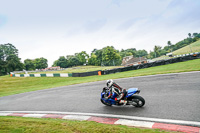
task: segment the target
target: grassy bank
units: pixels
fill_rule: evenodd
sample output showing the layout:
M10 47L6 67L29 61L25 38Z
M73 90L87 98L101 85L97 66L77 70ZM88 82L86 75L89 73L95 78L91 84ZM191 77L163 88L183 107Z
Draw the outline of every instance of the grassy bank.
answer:
M173 56L187 54L191 53L200 52L200 40L198 41L197 41L193 43L191 43L191 44L179 49L172 52ZM170 59L170 57L165 55L161 56L157 58L152 59L155 61L157 60Z
M124 66L101 66L103 67L99 66L78 66L76 67L68 68L64 70L58 71L52 71L40 72L36 72L30 73L28 74L33 74L37 73L41 74L46 73L75 73L88 72L92 71L105 70L117 68L122 67Z
M80 133L84 132L91 133L103 133L101 132L108 133L155 133L166 132L161 130L155 129L143 129L118 125L111 125L98 123L90 121L76 121L57 119L41 119L33 118L13 117L0 117L0 132L3 133L37 133L53 133L57 132L62 133Z
M98 81L110 79L124 78L128 77L132 77L150 75L160 74L173 73L183 72L194 71L200 71L200 59L195 59L197 60L192 60L184 62L177 63L166 65L148 68L123 72L114 74L104 75L100 76L78 77L66 77L68 78L60 77L17 77L1 76L0 79L0 97L15 94L32 91L50 88L75 84L82 83Z
M198 52L200 52L200 40L198 41L197 41L189 45L177 50L173 52L173 55L179 55L191 53Z

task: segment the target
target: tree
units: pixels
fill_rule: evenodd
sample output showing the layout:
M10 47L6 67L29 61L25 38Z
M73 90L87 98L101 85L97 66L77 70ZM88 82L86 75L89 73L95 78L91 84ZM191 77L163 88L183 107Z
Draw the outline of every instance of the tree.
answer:
M98 66L103 65L107 66L116 65L120 65L121 63L121 59L120 52L117 50L112 46L106 46L108 47L104 47L104 48L99 50L95 49L93 50L89 59L88 60L88 64L90 65L94 65Z
M151 50L148 56L148 58L152 59L156 57L156 54L152 51Z
M198 33L193 33L193 37L198 37Z
M161 55L161 51L162 47L160 46L155 46L154 49L155 58L160 56Z
M170 50L172 53L171 45L172 45L170 41L167 42L167 43Z
M85 52L87 51L83 51L79 53L76 53L75 55L78 59L80 64L78 65L82 65L86 64L87 60L89 57L89 55Z
M58 64L58 60L55 60L53 63L52 67L53 67L60 66L56 64Z
M17 48L13 45L9 43L7 44L0 44L0 59L4 61L6 61L8 57L8 56L12 55L16 55L18 58L18 49L15 49Z
M189 38L191 38L191 33L188 33Z
M54 61L53 67L54 66L60 66L62 68L67 68L69 65L68 61L64 56L60 56L58 60Z
M18 58L18 49L13 45L9 43L7 44L0 44L0 75L4 75L10 72L17 70L23 70L23 64L19 61L22 59Z
M161 55L165 55L165 54L176 50L191 44L193 42L198 41L200 37L200 33L192 33L194 34L188 33L188 36L190 36L178 42L174 45L173 46L169 40L167 43L168 45L164 47L164 48L159 51L160 56ZM149 56L148 54L148 58L155 58L153 57L158 56L157 53L150 51ZM192 50L190 47L190 51L192 52Z
M97 56L93 53L91 53L91 57L88 59L88 63L89 65L93 65L97 66L98 65L97 62Z
M137 50L134 48L129 48L131 49L127 49L126 51L132 53L133 56L137 56L136 55Z
M78 58L74 56L75 57L70 58L69 61L71 66L78 66L80 63Z
M137 55L137 50L135 48L131 48L129 49L123 50L123 48L120 52L120 53L121 58L128 56L134 55L132 56L137 56L136 53Z
M121 59L122 58L128 56L134 55L129 51L127 50L123 50L123 48L120 52Z
M24 60L24 65L26 70L35 70L34 60L29 59L25 59L27 60Z
M89 65L93 65L100 66L102 63L102 58L103 54L102 56L103 51L101 48L100 50L94 49L91 54L90 58L88 59L88 63Z
M67 59L69 63L70 68L71 67L74 66L78 66L80 64L79 60L76 56L72 55L69 55L68 54Z
M37 58L34 60L34 64L36 69L43 69L48 67L48 63L47 65L48 60L42 57L41 58Z
M118 51L112 46L108 46L104 48L103 47L102 58L103 56L102 60L104 65L109 66L114 65L118 65L120 61L121 57L120 56L119 51Z
M138 50L137 52L136 50L136 55L134 56L139 57L146 57L148 54L149 53L145 50Z
M7 66L7 71L10 72L16 71L23 70L24 66L24 64L20 62L21 59L17 57L19 56L16 55L11 55L7 57L7 61L6 68Z

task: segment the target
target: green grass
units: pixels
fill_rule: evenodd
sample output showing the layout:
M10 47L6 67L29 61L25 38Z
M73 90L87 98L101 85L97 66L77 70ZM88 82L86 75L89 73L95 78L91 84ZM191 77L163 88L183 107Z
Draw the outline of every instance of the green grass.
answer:
M172 52L173 54L173 56L187 54L191 53L200 52L200 40L198 41L197 41L189 45L184 47ZM170 59L171 57L163 55L164 56L161 56L157 58L151 59L155 61L157 60Z
M57 132L62 133L108 133L154 133L167 132L162 130L156 129L145 129L130 127L119 125L115 125L103 124L91 121L74 121L70 120L54 119L43 119L33 118L13 117L8 117L2 116L4 117L0 117L0 132L3 133L53 133Z
M198 52L200 52L200 40L198 41L197 41L189 45L177 50L173 52L173 55L179 55L191 53Z
M0 97L15 94L33 91L38 90L51 88L55 87L64 86L75 84L90 82L99 81L110 79L124 78L128 77L132 77L150 75L160 74L173 73L183 72L194 71L200 71L200 59L194 59L196 60L192 60L184 62L177 63L166 65L148 68L123 72L114 74L104 75L100 76L96 75L97 76L79 77L66 77L68 78L60 77L16 77L4 76L0 76Z
M36 72L30 73L28 74L39 73L41 74L46 73L75 73L88 72L92 71L105 70L116 68L122 67L124 66L102 66L104 67L98 66L78 66L76 67L68 68L64 70L58 71L54 71L40 72Z

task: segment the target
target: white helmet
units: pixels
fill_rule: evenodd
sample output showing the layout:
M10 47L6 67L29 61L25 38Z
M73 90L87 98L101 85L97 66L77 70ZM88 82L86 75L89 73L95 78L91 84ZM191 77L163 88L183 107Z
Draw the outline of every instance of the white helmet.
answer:
M112 87L113 81L111 78L109 81L108 79L106 84L108 88L109 87L110 89L111 85Z

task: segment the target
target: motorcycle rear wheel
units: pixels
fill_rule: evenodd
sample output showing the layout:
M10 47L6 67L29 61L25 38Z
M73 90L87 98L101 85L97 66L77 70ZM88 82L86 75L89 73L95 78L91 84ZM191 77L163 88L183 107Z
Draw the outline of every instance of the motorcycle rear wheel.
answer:
M137 107L141 107L144 106L145 102L144 98L140 96L136 95L132 96L130 100L133 102L133 106Z

